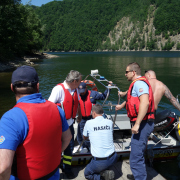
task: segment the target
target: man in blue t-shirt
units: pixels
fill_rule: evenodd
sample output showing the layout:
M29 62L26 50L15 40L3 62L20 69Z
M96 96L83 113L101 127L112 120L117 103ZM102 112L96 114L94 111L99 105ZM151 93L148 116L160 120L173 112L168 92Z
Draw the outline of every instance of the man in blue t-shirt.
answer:
M139 64L135 62L128 64L125 75L126 76L128 81L132 81L132 82L128 90L123 94L127 94L127 101L124 102L120 105L116 105L116 110L120 110L122 108L126 105L127 109L128 116L130 119L132 127L131 129L132 133L131 142L130 165L133 175L129 174L127 176L128 179L145 180L147 179L147 174L145 164L144 156L143 156L146 149L146 147L149 135L150 135L154 128L155 111L154 106L154 101L152 89L149 83L145 77L141 77L141 70ZM120 95L122 94L119 91Z
M117 161L117 154L114 147L113 140L113 122L110 120L106 119L102 116L103 112L102 106L98 104L97 104L92 107L92 115L94 119L91 120L86 122L83 133L83 137L84 139L88 139L89 138L91 146L91 153L93 157L91 161L86 167L84 174L86 179L92 180L97 179L95 180L100 180L102 177L109 180L113 180L114 178L114 172L111 170L106 170L111 166Z
M39 91L39 79L35 69L29 66L21 66L14 71L12 75L11 85L11 89L15 94L17 103L15 107L5 113L0 120L0 158L1 156L0 164L1 170L0 175L0 179L20 180L23 179L37 179L41 178L51 180L59 180L60 176L58 167L61 159L61 153L68 145L71 138L71 134L65 116L64 111L52 103L43 99Z

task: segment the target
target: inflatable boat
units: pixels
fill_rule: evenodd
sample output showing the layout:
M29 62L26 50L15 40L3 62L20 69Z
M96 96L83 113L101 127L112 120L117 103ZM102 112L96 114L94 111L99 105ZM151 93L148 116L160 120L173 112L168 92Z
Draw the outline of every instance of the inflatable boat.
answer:
M148 141L145 156L147 161L151 163L154 161L158 161L174 159L180 154L180 119L175 113L168 110L164 110L156 115L154 130L151 134ZM108 108L110 112L105 114L105 117L113 121L114 127L114 132L113 132L115 151L117 152L119 160L124 159L128 159L131 151L131 128L130 121L127 114L118 114L119 112L115 111L115 106L120 103L120 96L117 97L117 104L113 104L109 99L108 100L111 89L121 90L113 83L111 87L107 85L108 80L104 77L98 74L98 70L92 70L90 74L84 79L88 86L97 90L95 86L97 82L99 83L107 89L108 89L107 97L102 104L103 108L107 109ZM90 153L86 149L82 149L81 145L76 144L74 148L72 161L72 165L85 165L90 161L92 157ZM77 134L77 123L74 124L75 132L75 137ZM113 114L113 108L115 112ZM91 80L87 79L91 78Z

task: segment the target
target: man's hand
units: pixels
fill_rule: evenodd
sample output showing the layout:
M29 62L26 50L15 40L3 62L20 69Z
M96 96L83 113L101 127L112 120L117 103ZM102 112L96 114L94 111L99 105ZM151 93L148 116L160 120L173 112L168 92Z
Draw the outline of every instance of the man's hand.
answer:
M117 104L115 108L116 112L118 110L120 110L125 107L126 103L126 102L125 100L122 104L118 105Z
M118 91L118 95L121 97L122 97L126 96L127 92L128 91L122 92L123 91Z
M138 134L139 132L139 126L141 125L134 123L136 124L132 127L131 132L132 130L132 134Z
M111 81L109 81L108 84L108 86L112 86L113 82Z

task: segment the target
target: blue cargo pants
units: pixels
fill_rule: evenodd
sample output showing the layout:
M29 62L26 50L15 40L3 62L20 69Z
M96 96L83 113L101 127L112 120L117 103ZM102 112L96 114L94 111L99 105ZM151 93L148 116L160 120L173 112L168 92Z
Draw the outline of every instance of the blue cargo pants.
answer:
M131 170L134 176L135 180L145 180L147 179L147 175L145 163L144 152L145 152L148 139L149 135L150 135L154 128L154 122L152 121L147 121L143 120L140 125L139 132L138 134L133 134L131 138L131 147L130 160L130 164Z

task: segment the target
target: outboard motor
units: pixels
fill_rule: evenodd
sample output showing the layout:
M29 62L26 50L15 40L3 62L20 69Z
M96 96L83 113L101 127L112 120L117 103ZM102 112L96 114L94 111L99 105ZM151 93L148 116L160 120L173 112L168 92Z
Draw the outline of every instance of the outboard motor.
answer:
M156 116L154 124L154 131L157 132L158 132L166 130L170 130L175 126L173 125L176 121L177 122L178 117L177 116L174 112L172 112L169 110L164 110L162 111L156 115Z
M154 132L163 133L163 131L169 131L173 129L174 128L174 124L179 121L179 119L177 115L173 112L172 112L169 110L164 110L162 111L156 115L155 121L154 124ZM173 131L177 135L175 135L177 140L180 141L180 126L178 125Z

